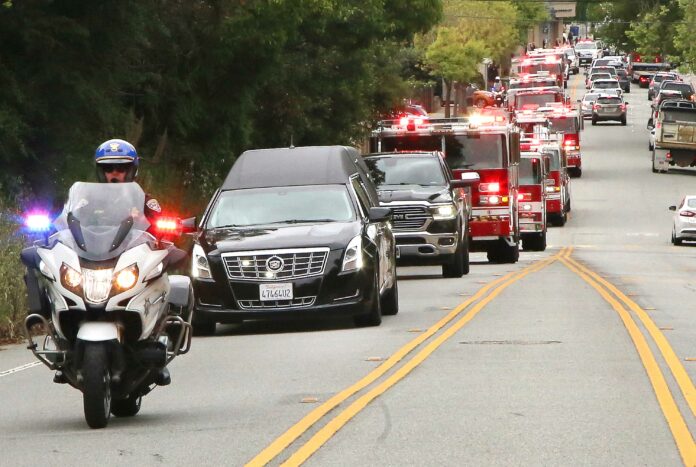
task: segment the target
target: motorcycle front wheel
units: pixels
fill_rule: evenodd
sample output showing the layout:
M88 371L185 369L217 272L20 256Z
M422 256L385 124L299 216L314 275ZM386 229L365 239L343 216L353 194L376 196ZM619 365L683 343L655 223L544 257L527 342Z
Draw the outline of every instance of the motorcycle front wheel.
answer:
M85 348L82 370L83 382L83 403L85 419L90 428L96 429L106 427L109 420L111 409L111 381L108 363L108 357L105 344L98 342L87 342Z

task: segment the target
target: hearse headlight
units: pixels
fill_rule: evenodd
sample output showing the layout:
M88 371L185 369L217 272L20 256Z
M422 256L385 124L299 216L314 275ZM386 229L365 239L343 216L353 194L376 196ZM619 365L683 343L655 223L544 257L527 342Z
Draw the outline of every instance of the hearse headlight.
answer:
M203 249L199 244L195 244L193 248L192 261L192 269L191 273L194 278L208 279L212 278L209 264L207 258Z
M363 262L362 239L360 235L353 238L349 243L345 251L342 267L342 272L354 271L359 270L362 266Z
M443 205L441 206L437 206L433 208L433 219L437 221L442 220L447 220L455 218L457 213L456 208L452 205Z

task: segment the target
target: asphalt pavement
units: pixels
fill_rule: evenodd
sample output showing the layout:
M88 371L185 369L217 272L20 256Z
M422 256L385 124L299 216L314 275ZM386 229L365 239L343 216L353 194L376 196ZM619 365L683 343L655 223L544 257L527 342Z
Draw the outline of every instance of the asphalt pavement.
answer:
M0 465L57 465L238 465L249 464L338 466L505 465L627 465L672 466L695 464L694 431L696 352L694 309L696 245L671 246L671 212L666 209L686 194L696 194L696 178L690 173L652 174L646 126L649 110L647 92L634 85L629 96L628 126L613 124L587 125L582 137L583 176L572 180L572 211L568 224L549 231L549 248L543 253L523 252L517 265L490 265L483 254L472 254L471 274L459 279L443 279L437 267L399 268L400 313L376 328L355 328L350 321L250 323L239 326L219 326L215 337L195 338L192 351L171 363L172 384L145 396L140 414L130 419L112 419L105 430L90 430L83 420L81 394L68 386L53 384L51 371L36 365L22 345L0 348ZM583 95L580 75L573 78L571 92L575 99Z

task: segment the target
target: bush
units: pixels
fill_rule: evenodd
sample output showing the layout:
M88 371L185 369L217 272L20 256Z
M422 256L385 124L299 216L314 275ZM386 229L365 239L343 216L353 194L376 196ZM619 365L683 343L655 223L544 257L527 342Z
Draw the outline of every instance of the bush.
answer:
M26 241L19 231L16 213L7 207L7 203L0 201L0 208L2 212L0 219L0 338L19 338L22 334L22 322L27 312L27 297L23 277L25 269L20 260L19 255Z

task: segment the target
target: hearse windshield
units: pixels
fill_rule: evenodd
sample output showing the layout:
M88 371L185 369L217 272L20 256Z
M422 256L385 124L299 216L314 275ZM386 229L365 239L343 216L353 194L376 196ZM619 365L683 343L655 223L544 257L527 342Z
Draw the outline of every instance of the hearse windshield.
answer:
M234 190L225 191L221 193L212 209L206 225L208 229L227 227L245 227L276 224L311 223L326 222L348 222L356 219L353 203L345 185L312 185L308 186L276 187Z

